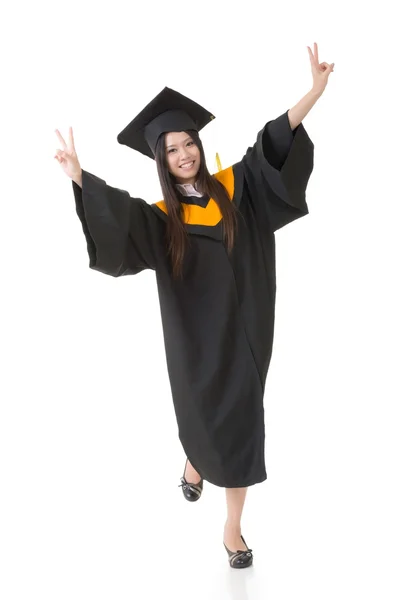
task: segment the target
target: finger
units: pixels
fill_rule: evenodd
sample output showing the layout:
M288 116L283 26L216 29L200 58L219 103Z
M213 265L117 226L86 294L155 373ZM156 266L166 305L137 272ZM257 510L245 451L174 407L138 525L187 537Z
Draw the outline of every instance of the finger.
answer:
M307 47L308 51L310 60L313 65L314 62L314 56L312 52L310 47L308 45Z
M73 131L72 127L69 127L69 140L70 146L75 152L75 148L74 139Z
M317 63L319 63L318 52L318 47L317 43L314 42L314 56Z
M56 129L55 132L56 133L59 140L64 149L67 147L67 146L64 139L58 129Z
M66 154L63 150L57 149L56 151L56 155L55 155L58 159L61 162L67 158Z

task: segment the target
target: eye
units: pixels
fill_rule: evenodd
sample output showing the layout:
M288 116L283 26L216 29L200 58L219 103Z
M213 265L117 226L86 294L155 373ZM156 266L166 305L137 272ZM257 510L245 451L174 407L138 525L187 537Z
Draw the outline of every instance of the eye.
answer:
M186 144L188 145L192 145L195 143L192 141L190 141Z
M169 149L168 152L168 154L175 151L174 147L173 149Z

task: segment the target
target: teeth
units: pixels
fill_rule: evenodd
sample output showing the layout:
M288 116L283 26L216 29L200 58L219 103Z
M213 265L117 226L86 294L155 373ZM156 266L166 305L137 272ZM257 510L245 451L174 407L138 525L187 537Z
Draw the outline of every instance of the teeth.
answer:
M192 162L185 165L183 165L179 168L187 169L192 167L194 163L194 161L192 161Z

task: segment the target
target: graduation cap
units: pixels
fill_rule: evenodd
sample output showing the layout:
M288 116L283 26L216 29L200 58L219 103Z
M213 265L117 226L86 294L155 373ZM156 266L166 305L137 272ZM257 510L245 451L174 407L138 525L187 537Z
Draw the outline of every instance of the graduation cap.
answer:
M170 88L166 87L116 136L118 142L140 152L145 155L154 159L157 142L162 133L177 131L195 130L198 132L206 125L215 118L213 114L189 98Z

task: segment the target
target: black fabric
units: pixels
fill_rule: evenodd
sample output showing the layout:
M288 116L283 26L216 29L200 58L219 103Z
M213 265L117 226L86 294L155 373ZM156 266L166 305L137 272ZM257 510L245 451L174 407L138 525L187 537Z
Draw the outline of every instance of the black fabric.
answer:
M167 215L156 205L147 205L143 200L130 198L128 193L108 186L95 176L84 173L82 194L74 187L78 213L86 236L91 267L114 276L136 273L145 268L155 269L159 296L167 364L180 440L187 457L203 479L220 487L246 487L264 481L267 476L265 462L264 391L272 352L274 331L276 287L275 260L275 230L309 213L305 198L305 189L312 170L313 145L302 124L290 138L288 117L286 113L267 124L241 160L232 167L236 191L232 201L239 211L237 236L232 254L228 255L221 233L221 221L214 227L202 225L186 225L190 238L183 264L183 279L173 280L164 240Z
M258 203L261 210L266 212L273 232L299 218L309 213L305 198L305 193L309 178L313 169L313 155L314 145L307 134L302 123L297 127L295 133L291 131L287 111L273 122L269 122L259 133L255 144L249 148L242 161L248 182L251 186L253 200ZM290 153L286 150L290 146Z
M150 158L154 158L156 144L159 137L163 132L194 130L199 131L213 119L214 115L197 103L180 93L166 86L117 136L118 142L142 153Z
M154 156L155 154L157 143L159 138L162 133L173 131L179 131L198 130L195 122L184 110L170 110L163 113L154 119L145 127L144 136Z
M206 207L210 199L210 195L204 194L200 197L196 196L186 196L179 191L177 189L177 193L179 201L187 204L191 204L200 206L204 208Z
M82 188L72 181L76 205L76 211L81 221L83 230L86 237L90 268L116 277L121 275L136 274L145 269L156 269L156 255L159 242L155 243L155 236L159 236L162 228L151 207L143 199L130 197L129 192L107 185L105 181L82 169Z

